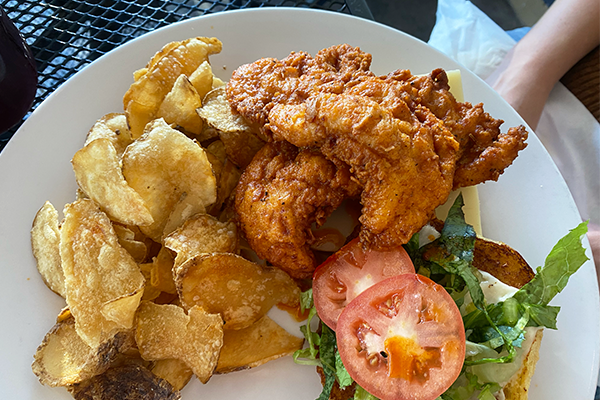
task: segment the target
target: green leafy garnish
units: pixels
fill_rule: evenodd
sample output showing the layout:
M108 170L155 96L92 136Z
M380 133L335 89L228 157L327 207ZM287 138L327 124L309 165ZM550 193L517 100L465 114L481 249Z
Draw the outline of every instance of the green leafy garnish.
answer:
M317 400L328 400L336 380L342 389L352 384L353 380L348 373L342 362L337 349L337 344L335 332L318 319L312 296L312 288L300 294L302 295L300 301L302 310L310 309L306 324L300 327L307 341L307 345L304 349L298 350L294 353L293 358L296 363L304 365L315 365L323 368L323 373L325 377L325 381L323 385L323 389ZM320 333L312 331L311 326L311 321L316 317L319 323Z
M581 243L581 239L587 232L587 222L583 222L573 229L555 245L545 260L544 267L538 270L534 278L520 289L513 297L521 303L525 303L545 306L560 292L564 289L570 277L589 259L585 254L585 250Z

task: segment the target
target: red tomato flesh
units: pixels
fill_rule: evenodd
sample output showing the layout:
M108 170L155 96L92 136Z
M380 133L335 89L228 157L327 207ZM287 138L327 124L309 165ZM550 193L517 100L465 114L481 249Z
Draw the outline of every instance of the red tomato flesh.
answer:
M336 334L340 356L351 377L368 392L383 400L434 400L448 389L460 374L465 354L465 335L463 322L458 307L444 288L425 277L415 274L403 274L382 281L369 288L349 303L339 316Z
M366 289L383 280L396 275L415 272L414 266L410 258L402 246L387 250L365 250L357 238L340 249L317 268L313 276L313 294L314 304L321 320L335 332L337 320L344 307Z

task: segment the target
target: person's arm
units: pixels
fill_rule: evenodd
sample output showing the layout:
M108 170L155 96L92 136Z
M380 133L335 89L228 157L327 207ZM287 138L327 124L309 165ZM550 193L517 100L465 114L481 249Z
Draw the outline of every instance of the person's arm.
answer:
M572 66L600 43L600 0L556 0L538 22L515 46L505 59L502 66L506 66L493 85L494 89L500 93L504 99L508 101L531 127L535 130L550 91L559 80Z

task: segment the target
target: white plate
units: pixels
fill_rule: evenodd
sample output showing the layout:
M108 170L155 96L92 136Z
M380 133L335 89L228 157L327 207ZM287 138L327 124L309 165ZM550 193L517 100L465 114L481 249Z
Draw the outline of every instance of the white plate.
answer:
M30 368L33 354L65 303L45 287L37 272L30 248L29 231L35 213L47 199L58 208L73 200L76 186L69 159L83 144L86 133L94 121L106 113L122 110L122 97L132 81L132 72L141 67L167 42L195 36L217 36L223 43L223 53L211 59L215 73L226 80L238 65L263 57L285 57L290 51L303 50L313 54L323 47L346 42L373 54L373 71L382 74L400 68L409 68L415 73L425 73L436 67L462 68L465 98L474 103L484 102L487 112L506 121L505 128L523 123L516 113L481 80L426 44L386 26L341 14L297 9L257 9L216 14L186 21L156 31L122 46L96 61L68 81L38 107L0 155L0 272L3 285L0 291L0 309L4 325L0 330L0 399L70 399L65 389L52 389L40 385ZM481 185L482 217L485 236L508 243L520 251L533 267L542 265L544 258L557 240L578 224L580 217L562 177L537 138L532 134L527 148L498 182ZM568 287L553 303L563 306L558 321L559 330L545 332L539 364L531 386L530 399L592 399L598 374L600 330L598 288L592 263L588 262L572 279ZM252 370L213 377L206 386L194 380L183 392L183 398L315 400L321 388L313 367L296 366L289 357Z

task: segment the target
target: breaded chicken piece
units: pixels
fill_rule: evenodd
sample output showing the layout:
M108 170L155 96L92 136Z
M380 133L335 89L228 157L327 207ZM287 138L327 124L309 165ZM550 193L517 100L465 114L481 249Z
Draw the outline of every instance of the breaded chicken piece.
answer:
M503 133L499 130L503 121L494 118L484 111L481 103L474 106L467 102L457 102L449 91L448 78L445 72L441 69L436 69L427 76L412 76L409 71L396 71L385 77L385 82L408 82L417 92L413 97L414 101L430 109L437 117L441 119L454 135L460 144L460 154L454 178L453 189L474 185L490 180L496 181L506 168L512 164L518 153L527 146L526 141L528 134L524 126L509 128L508 132Z
M298 146L316 146L329 159L350 165L352 173L364 187L361 194L362 212L360 219L362 226L360 236L362 241L383 248L405 243L430 219L434 209L445 202L452 186L458 143L441 121L424 107L407 114L407 120L395 118L390 111L367 97L344 94L338 95L325 93L317 95L298 105L275 105L269 115L270 127L274 140L286 140Z
M314 94L322 92L331 93L342 93L346 88L347 84L352 84L364 77L374 76L370 70L371 60L371 55L345 44L324 49L320 51L313 57L304 52L294 52L284 59L264 58L250 64L243 65L234 71L226 89L231 106L252 123L263 125L268 122L268 114L275 104L300 104Z
M404 243L428 221L437 206L445 202L451 189L496 179L524 147L527 133L524 127L514 128L503 134L498 130L503 121L493 119L478 105L457 102L449 91L447 76L443 70L435 70L428 76L415 77L408 70L399 70L379 78L369 71L371 56L346 44L322 50L313 59L305 53L293 53L283 60L263 59L235 71L226 89L231 106L249 120L263 125L262 131L275 140L284 140L300 147L318 148L327 158L337 164L347 164L362 187L361 242L380 248L392 247Z
M313 238L310 225L315 222L319 226L347 197L356 197L360 192L359 186L352 178L347 166L337 166L317 151L301 150L286 142L272 142L266 144L255 156L242 175L236 190L235 207L240 226L253 250L261 257L287 272L294 278L309 278L316 267L315 258L310 248Z

